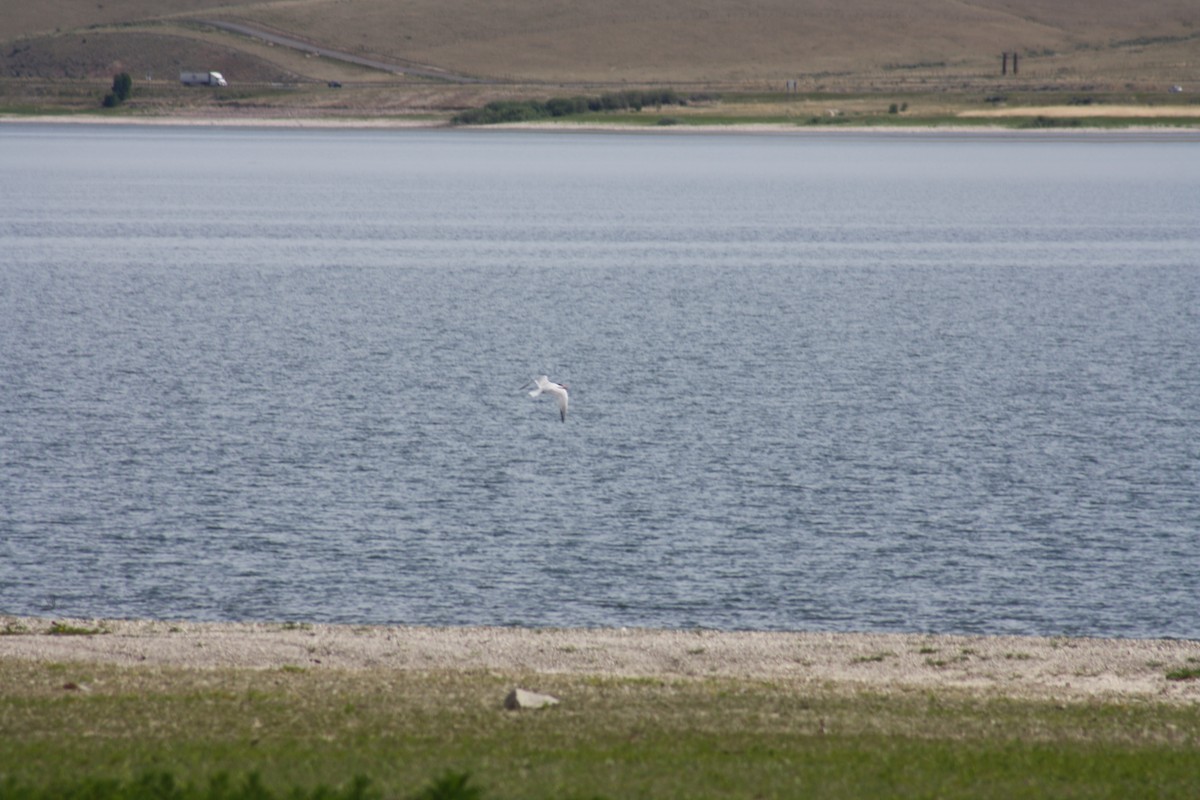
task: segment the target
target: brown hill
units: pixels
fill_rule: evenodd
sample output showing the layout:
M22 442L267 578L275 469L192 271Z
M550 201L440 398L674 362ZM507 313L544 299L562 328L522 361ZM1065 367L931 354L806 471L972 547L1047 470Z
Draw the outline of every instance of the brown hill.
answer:
M333 49L395 63L417 63L500 82L570 84L668 83L753 88L778 87L795 78L806 88L954 88L999 76L1002 51L1019 52L1022 80L1065 86L1142 87L1200 83L1200 4L1193 0L965 0L633 0L599 0L586 4L555 0L286 0L252 3L223 0L0 0L0 76L21 78L108 77L117 65L136 75L169 75L181 69L219 69L236 81L326 80L393 81L396 77L195 24L196 19L249 23Z
M0 61L6 65L5 74L12 77L106 78L120 72L127 72L139 79L156 77L174 81L180 71L209 68L212 63L244 80L259 82L294 80L297 76L276 64L241 50L200 39L163 32L100 31L90 30L73 35L54 35L16 43Z

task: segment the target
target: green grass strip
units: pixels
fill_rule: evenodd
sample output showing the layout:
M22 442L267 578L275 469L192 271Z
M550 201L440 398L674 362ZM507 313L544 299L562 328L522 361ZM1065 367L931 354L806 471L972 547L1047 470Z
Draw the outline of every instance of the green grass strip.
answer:
M980 697L951 691L875 694L801 682L613 679L581 676L312 669L216 670L31 663L0 659L0 797L168 798L477 797L486 800L556 798L948 797L1196 798L1200 782L1200 710L1193 706L1136 701L1067 703ZM505 711L502 697L516 684L555 694L562 703L540 711Z

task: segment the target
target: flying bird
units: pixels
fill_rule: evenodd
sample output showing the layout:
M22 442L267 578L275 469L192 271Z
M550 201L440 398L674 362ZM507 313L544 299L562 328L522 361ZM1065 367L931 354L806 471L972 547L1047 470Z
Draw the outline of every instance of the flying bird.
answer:
M549 380L545 374L523 385L522 389L526 388L531 385L536 385L535 389L529 392L529 397L536 397L544 393L552 395L557 402L560 412L561 421L565 422L568 408L568 385L555 383Z

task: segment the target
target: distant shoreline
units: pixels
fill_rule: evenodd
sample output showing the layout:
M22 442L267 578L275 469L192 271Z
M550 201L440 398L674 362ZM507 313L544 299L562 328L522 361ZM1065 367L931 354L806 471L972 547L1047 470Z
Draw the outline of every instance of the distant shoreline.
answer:
M0 616L0 659L19 659L45 663L82 662L196 669L262 669L296 667L303 669L429 671L490 671L512 674L594 675L619 678L716 679L795 682L839 690L887 693L946 689L978 696L1071 701L1106 700L1192 704L1200 702L1200 677L1178 679L1179 671L1200 671L1200 641L1003 636L849 633L731 632L692 630L383 626L276 623L208 623L116 620L77 620Z
M210 128L214 127L274 129L460 131L571 133L640 133L651 135L759 134L834 137L849 135L889 137L959 137L1044 138L1052 139L1092 137L1108 140L1120 138L1150 140L1200 141L1200 128L1148 124L1116 128L1101 127L1015 128L1000 125L924 126L811 126L769 123L674 125L668 126L583 123L557 121L508 123L479 126L452 126L440 121L392 118L274 117L171 116L116 117L76 114L72 115L0 115L0 125L76 125Z

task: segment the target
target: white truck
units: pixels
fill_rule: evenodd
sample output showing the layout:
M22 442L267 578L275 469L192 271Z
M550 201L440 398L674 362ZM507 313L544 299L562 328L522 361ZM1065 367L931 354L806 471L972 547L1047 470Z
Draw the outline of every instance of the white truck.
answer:
M229 85L220 72L209 71L207 72L181 72L180 77L181 83L186 86L201 85L225 87Z

